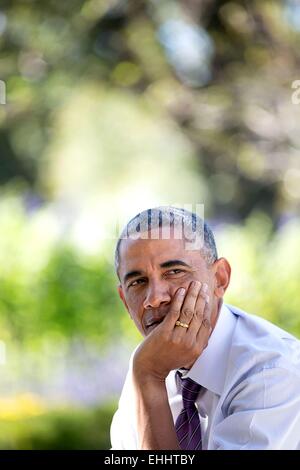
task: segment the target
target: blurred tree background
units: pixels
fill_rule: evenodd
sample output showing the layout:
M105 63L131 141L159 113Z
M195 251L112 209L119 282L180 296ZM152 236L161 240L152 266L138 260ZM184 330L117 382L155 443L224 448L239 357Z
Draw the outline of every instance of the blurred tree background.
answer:
M163 0L134 1L128 0L74 0L68 1L1 0L0 9L0 228L0 359L1 377L0 400L0 449L109 448L109 424L126 371L129 354L139 337L118 300L113 265L113 249L118 226L141 209L162 204L204 204L206 217L215 229L220 254L228 257L233 267L232 284L227 301L265 317L300 337L300 256L298 247L300 236L300 131L300 105L293 103L293 82L299 78L300 3L296 0L271 1Z

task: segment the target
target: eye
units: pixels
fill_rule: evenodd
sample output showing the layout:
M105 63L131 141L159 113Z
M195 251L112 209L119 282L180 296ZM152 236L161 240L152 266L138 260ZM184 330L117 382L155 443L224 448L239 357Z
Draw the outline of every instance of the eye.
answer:
M145 281L145 279L141 279L143 278L139 279L138 279L131 282L128 286L128 288L131 287L135 287L144 283Z
M174 274L177 275L175 274L185 273L185 271L181 269L174 269L167 271L167 273L165 274L170 275L168 274L172 275Z

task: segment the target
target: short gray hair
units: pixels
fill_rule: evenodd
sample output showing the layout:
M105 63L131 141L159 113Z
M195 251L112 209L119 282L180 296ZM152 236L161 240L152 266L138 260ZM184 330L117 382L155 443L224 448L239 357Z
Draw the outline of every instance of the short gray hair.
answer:
M142 233L157 229L161 229L168 225L171 229L179 228L184 235L185 240L190 240L196 237L201 238L202 242L200 250L208 265L213 264L218 258L217 250L213 233L208 224L198 215L185 209L171 206L163 206L145 210L131 219L123 229L117 243L115 251L115 270L118 275L120 260L120 247L122 239L132 238L137 239L137 233Z

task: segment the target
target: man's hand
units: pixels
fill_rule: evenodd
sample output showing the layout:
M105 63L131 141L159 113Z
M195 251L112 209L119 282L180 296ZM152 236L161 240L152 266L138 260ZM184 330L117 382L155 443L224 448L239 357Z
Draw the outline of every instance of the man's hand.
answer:
M135 378L145 380L152 379L160 381L164 381L171 370L183 367L190 367L200 355L207 345L211 331L210 318L209 299L207 295L207 285L197 281L192 281L186 293L184 287L177 290L170 306L170 310L160 325L155 328L151 333L143 342L137 350L133 360L133 371ZM177 320L190 326L187 328L175 325Z
M211 330L210 323L210 313L208 305L209 300L206 293L208 287L194 280L186 291L181 288L176 292L166 316L160 325L155 328L143 342L137 350L133 359L133 381L136 395L137 425L139 440L139 448L151 450L180 449L179 443L176 434L166 388L165 379L171 370L192 365L206 347ZM190 326L187 328L175 325L177 320Z

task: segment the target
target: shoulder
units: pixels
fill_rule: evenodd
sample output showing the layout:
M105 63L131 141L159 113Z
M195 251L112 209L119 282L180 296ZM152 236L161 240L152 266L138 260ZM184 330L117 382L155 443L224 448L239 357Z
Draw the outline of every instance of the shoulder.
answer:
M236 325L232 340L230 355L230 359L234 369L241 375L250 372L257 373L265 369L274 368L286 369L290 373L294 374L300 377L300 341L291 334L262 318L246 312L231 305L227 305L232 314L236 316Z
M298 416L298 412L300 404L300 342L287 332L267 321L254 315L249 314L229 305L228 307L236 317L236 326L233 334L225 383L222 395L221 406L223 416L228 416L241 411L251 413L255 410L280 410L289 407L291 413Z

